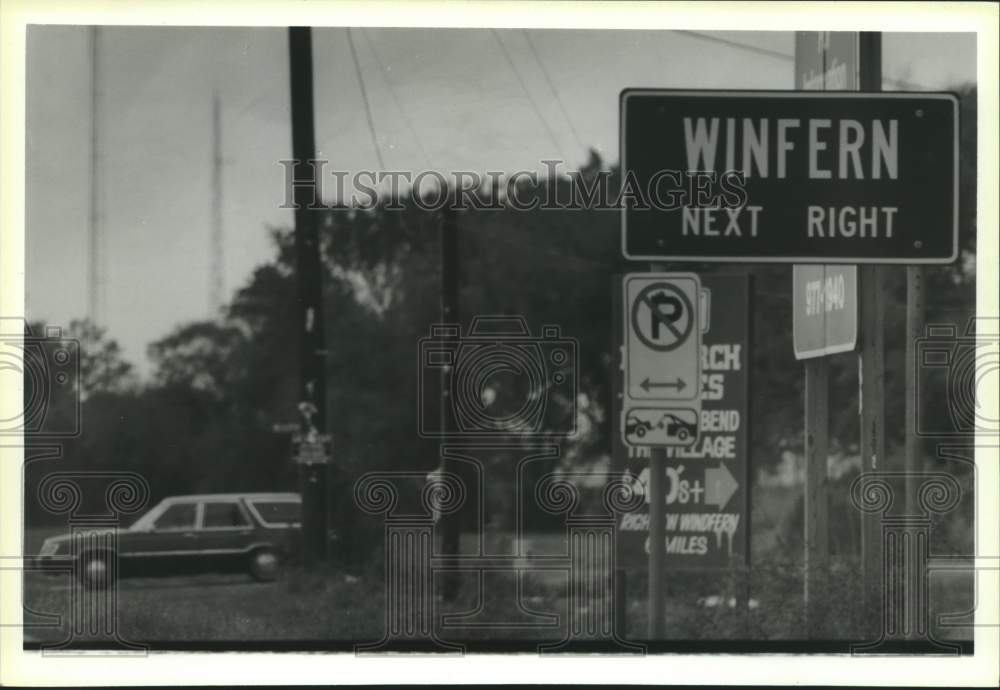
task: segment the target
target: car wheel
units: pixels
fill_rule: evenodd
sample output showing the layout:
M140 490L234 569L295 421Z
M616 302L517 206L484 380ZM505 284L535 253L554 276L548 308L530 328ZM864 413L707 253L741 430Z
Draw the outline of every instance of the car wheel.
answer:
M82 583L87 589L103 589L109 587L113 582L114 576L108 555L103 553L84 554L81 560L81 565L79 576Z
M273 581L279 577L281 569L281 563L278 553L272 549L257 549L251 554L249 569L251 576L256 580L262 582Z
M646 433L646 429L642 426L638 426L635 431L635 435L639 438L643 438Z
M689 434L687 430L683 428L679 430L678 435L678 439L683 442L687 440L689 436Z

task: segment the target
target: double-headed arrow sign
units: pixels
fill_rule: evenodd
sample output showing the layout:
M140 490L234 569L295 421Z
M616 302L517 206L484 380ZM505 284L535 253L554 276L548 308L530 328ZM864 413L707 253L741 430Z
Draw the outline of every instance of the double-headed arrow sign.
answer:
M653 382L647 377L639 384L642 389L648 393L651 388L675 388L679 391L682 391L687 385L685 381L679 377L674 382Z

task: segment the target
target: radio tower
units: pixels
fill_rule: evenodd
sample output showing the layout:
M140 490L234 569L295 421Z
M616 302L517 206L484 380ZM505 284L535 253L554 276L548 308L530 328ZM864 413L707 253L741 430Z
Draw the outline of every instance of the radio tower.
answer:
M88 232L87 317L96 324L103 318L103 240L100 220L99 147L99 53L98 26L91 26L89 34L91 71L90 136L90 175L89 182L90 190Z
M210 278L210 317L214 318L219 315L223 303L224 283L222 200L222 169L220 104L217 90L213 93L212 110L212 171L211 194L211 217Z

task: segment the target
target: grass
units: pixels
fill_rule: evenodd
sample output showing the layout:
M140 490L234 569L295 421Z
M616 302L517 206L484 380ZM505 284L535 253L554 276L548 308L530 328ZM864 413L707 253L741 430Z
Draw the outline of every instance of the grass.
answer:
M315 574L292 569L280 581L260 584L241 574L123 580L118 586L118 633L123 639L138 642L330 641L348 643L380 640L385 626L385 594L381 574L375 568L358 578L336 570ZM743 576L705 573L674 574L668 584L666 640L790 640L810 638L862 640L857 580L850 564L838 563L825 583L828 595L808 626L801 600L801 572L792 564L757 567L749 584ZM438 613L469 614L463 621L436 630L444 640L559 640L566 634L568 603L565 576L528 574L524 579L521 599L526 611L513 606L515 586L512 576L496 574L479 588L471 577L464 581L457 601L446 606L438 599ZM59 627L29 629L26 640L56 642L67 637L71 588L68 577L27 576L24 603L34 612L62 614L64 623ZM635 575L628 583L625 637L644 640L648 618L644 578ZM963 582L939 583L932 590L932 603L938 611L958 612L970 608L967 577ZM941 639L969 637L969 628L936 629L935 636ZM533 615L532 611L558 614L558 627L551 627L551 619ZM95 594L79 590L86 601L96 602ZM747 585L755 607L747 607ZM596 611L603 603L599 600L590 600ZM549 627L529 627L531 623L548 623Z
M382 638L386 625L386 595L380 556L350 573L334 567L318 574L290 568L277 583L256 583L245 575L207 575L188 577L131 579L120 582L117 589L117 631L123 639L139 642L247 642L292 641L373 642ZM754 494L752 566L749 572L673 571L668 573L666 610L667 640L798 640L807 638L862 640L860 568L844 554L832 554L830 570L819 584L823 594L808 620L802 599L803 577L794 508L797 490L757 489ZM472 575L464 576L458 599L446 605L439 597L434 602L437 635L446 640L559 640L566 634L570 608L566 575L558 573L525 573L521 583L521 608L514 604L517 585L511 575L493 574L480 584ZM25 640L57 642L68 636L71 586L69 576L47 577L28 575L25 579L25 606L33 612L62 615L61 627L30 627ZM973 608L971 573L932 577L930 591L931 621L940 613L966 611ZM629 572L626 582L625 638L645 639L648 621L646 572L641 569ZM565 552L565 540L555 535L535 535L527 549L537 553ZM944 627L934 624L933 633L937 639L970 639L970 627ZM26 535L26 551L32 553L53 530L30 530ZM440 614L466 614L442 627ZM598 612L604 602L591 598L589 608ZM26 613L25 623L40 622L39 617ZM96 601L92 593L83 593L84 601Z
M124 639L137 642L152 641L175 642L201 641L208 642L306 640L354 641L379 639L382 626L382 588L361 582L348 583L341 574L331 572L324 578L293 573L274 583L258 583L243 575L207 575L167 578L139 578L121 581L117 586L118 634ZM70 609L71 584L68 577L26 577L25 604L38 613L61 613L65 623L57 628L31 630L30 640L49 642L64 639L71 624ZM85 601L98 602L98 595L76 588Z

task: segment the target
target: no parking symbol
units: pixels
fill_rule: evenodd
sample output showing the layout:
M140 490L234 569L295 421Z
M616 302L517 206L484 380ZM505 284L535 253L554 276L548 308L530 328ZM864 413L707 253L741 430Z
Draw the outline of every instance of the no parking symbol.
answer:
M696 318L692 302L680 287L670 282L657 282L643 288L638 295L632 307L632 328L642 343L651 349L663 352L669 352L683 345L691 335Z

